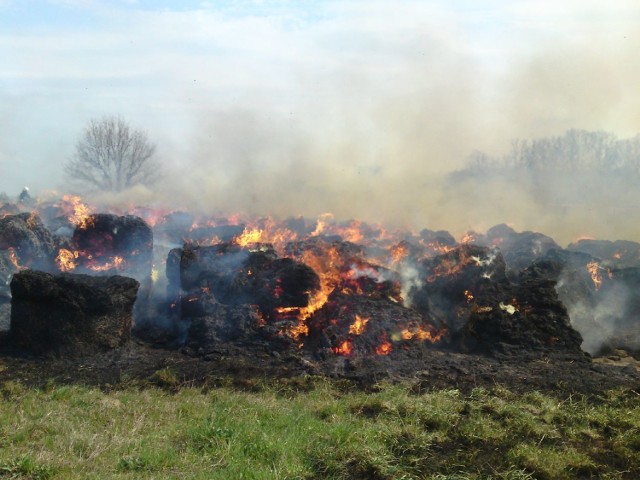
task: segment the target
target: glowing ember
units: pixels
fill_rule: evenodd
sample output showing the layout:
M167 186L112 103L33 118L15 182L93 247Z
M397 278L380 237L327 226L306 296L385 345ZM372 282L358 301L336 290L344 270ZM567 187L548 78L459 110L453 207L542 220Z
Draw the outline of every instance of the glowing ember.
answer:
M375 348L375 352L377 355L381 355L383 356L388 355L391 353L392 349L392 345L389 341L385 341Z
M117 269L119 270L123 268L124 264L124 259L119 256L115 256L109 261L102 265L94 265L87 267L94 271L107 271L113 269Z
M412 339L434 343L438 341L446 334L446 330L441 330L435 333L429 330L426 330L418 326L403 330L400 335L403 340L414 340Z
M13 265L14 265L17 270L22 270L26 268L28 268L20 265L18 257L14 248L13 247L9 247L8 252L9 250L9 259Z
M474 298L473 294L469 290L465 290L464 293L467 303L469 303L469 304L473 302Z

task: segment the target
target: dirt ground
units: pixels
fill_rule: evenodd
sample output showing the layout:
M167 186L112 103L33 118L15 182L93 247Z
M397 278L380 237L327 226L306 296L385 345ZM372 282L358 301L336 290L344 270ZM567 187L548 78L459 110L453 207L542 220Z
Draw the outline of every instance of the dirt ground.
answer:
M516 352L505 355L484 356L463 354L431 348L417 348L384 356L346 357L331 355L319 358L293 348L279 352L261 345L226 345L205 355L190 355L182 349L172 350L153 347L140 341L133 341L121 348L80 358L36 357L10 349L5 334L0 334L0 382L17 381L31 387L42 388L52 383L92 385L107 389L138 385L159 385L177 388L183 385L210 387L223 385L256 390L262 385L284 383L302 385L313 376L323 376L343 382L356 388L371 388L383 381L412 383L415 393L452 387L467 392L476 387L504 386L515 392L538 390L563 396L575 393L594 395L609 389L624 387L640 392L640 361L623 351L617 351L605 357L592 359L588 356L544 356Z

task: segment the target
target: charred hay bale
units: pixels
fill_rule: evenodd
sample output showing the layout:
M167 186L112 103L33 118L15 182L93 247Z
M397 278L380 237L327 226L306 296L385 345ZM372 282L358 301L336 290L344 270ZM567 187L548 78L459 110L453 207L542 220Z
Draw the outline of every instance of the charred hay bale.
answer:
M424 316L433 320L438 327L444 327L455 333L466 324L469 315L473 309L478 295L489 298L493 296L498 297L497 293L509 283L505 273L505 263L499 251L487 247L465 244L432 258L423 259L417 266L419 275L409 293L409 304Z
M628 312L624 306L626 302L628 289L621 278L616 278L612 269L602 266L601 260L587 253L557 249L552 249L542 258L536 261L524 272L534 272L539 276L556 281L555 289L561 301L567 309L572 326L581 333L583 338L582 349L592 354L598 353L606 339L610 337L619 324L625 323L622 319L628 317Z
M237 305L246 304L257 305L266 316L271 316L274 309L284 307L303 307L308 305L310 294L319 288L319 277L310 267L289 258L279 258L271 246L257 244L247 248L232 244L220 244L209 247L192 247L186 246L182 253L180 261L180 277L182 291L188 293L204 292L213 294L218 302L227 305ZM174 266L171 275L175 275Z
M504 284L489 296L481 295L475 300L476 302L463 328L457 332L451 343L462 351L487 354L538 355L553 353L574 356L581 359L585 357L581 348L582 337L571 325L567 310L559 298L555 288L556 282L547 278L537 276L534 272L525 272L519 284L512 285Z
M514 284L506 276L506 265L499 251L474 245L464 245L443 255L423 261L421 268L423 285L411 291L412 306L424 314L428 314L451 331L450 347L462 351L488 354L503 353L534 354L551 351L574 355L582 355L580 347L582 340L580 334L571 327L567 310L560 300L556 291L556 270L546 271L540 263L534 268L525 270ZM548 268L560 268L551 262Z
M98 277L75 274L52 275L44 272L25 270L14 275L11 284L12 293L10 339L16 347L26 349L36 354L50 353L68 356L89 354L118 347L129 341L132 324L132 311L139 285L135 279L120 276Z
M10 300L2 298L0 301L0 332L4 332L9 331L10 327L11 307Z
M309 331L304 343L306 349L321 355L330 352L337 355L354 356L388 355L395 351L407 350L415 347L415 343L431 345L440 341L446 332L437 329L418 312L405 307L390 295L379 295L367 296L342 288L337 288L332 292L324 306L313 314L307 321ZM372 285L372 289L380 290ZM371 284L376 283L370 279Z
M516 273L530 265L535 260L545 256L548 251L552 249L560 249L559 245L550 237L540 233L528 231L522 232L517 232L506 224L500 224L489 229L484 236L478 236L474 243L486 246L499 248L505 261L508 271Z
M197 297L197 302L188 301L193 297L183 300L183 311L186 316L185 319L189 325L185 345L186 352L195 355L206 354L221 348L226 344L231 342L249 345L263 336L263 330L264 322L255 306L249 305L224 305L217 302L210 296Z
M640 353L640 268L625 268L623 269L611 269L608 273L609 282L603 283L596 297L596 321L606 333L604 336L597 337L600 341L596 353L607 352L620 349L636 354Z
M0 218L0 250L14 249L19 264L22 266L51 272L56 271L54 260L56 247L54 238L43 224L39 216L35 213L21 213L16 215L10 215Z
M640 243L631 241L618 240L614 241L586 239L582 239L570 244L567 248L568 251L575 252L582 252L600 259L608 266L615 268L627 268L636 267L640 268Z
M76 227L73 236L73 243L76 249L84 253L78 257L77 273L118 273L133 277L140 281L144 281L150 277L153 263L153 234L151 229L142 218L135 216L119 216L111 214L91 214L86 221Z

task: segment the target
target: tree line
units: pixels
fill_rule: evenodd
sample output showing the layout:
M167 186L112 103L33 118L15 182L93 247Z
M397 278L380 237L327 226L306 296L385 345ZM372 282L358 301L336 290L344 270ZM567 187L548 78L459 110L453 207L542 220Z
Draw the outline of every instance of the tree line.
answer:
M466 170L477 171L490 171L496 169L561 170L568 171L603 170L610 171L615 170L640 172L640 135L626 139L618 139L615 135L602 131L592 131L572 129L560 136L541 138L529 140L523 139L512 140L510 151L502 156L492 156L480 151L475 151L469 156Z

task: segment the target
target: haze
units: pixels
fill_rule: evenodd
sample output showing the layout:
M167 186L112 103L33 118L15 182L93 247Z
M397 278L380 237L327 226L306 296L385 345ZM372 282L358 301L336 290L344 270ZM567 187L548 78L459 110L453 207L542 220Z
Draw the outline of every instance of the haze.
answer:
M519 229L539 229L563 241L581 233L615 239L634 235L628 210L619 218L608 208L586 214L578 209L568 223L566 215L537 208L513 185L471 198L443 184L444 176L464 166L468 155L476 148L495 156L507 150L512 139L559 135L571 128L608 131L624 138L640 133L640 5L636 0L588 1L308 1L97 1L88 0L22 1L0 0L0 190L14 196L27 184L38 195L48 190L69 191L62 168L88 119L118 114L155 140L166 179L151 189L139 188L120 197L101 200L217 211L284 215L334 213L338 217L459 231L507 222ZM588 222L605 218L596 228Z

